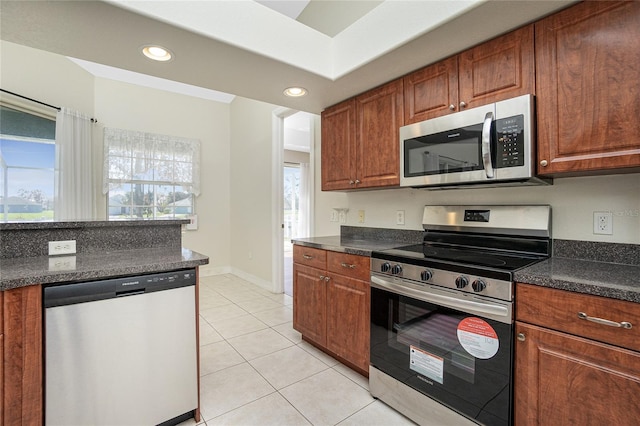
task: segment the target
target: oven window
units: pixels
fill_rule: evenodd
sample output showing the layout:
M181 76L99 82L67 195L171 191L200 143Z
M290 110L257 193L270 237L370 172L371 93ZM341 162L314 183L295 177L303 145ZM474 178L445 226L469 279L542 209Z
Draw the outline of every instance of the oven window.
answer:
M411 369L443 384L443 374L445 360L449 366L448 372L469 383L474 384L475 358L462 348L458 340L457 327L462 319L460 315L443 313L403 303L397 307L399 321L392 326L395 337L391 342L399 351L410 347L410 369Z
M479 124L454 131L442 132L437 134L403 140L405 177L453 173L482 169L481 135L482 129Z
M508 425L511 417L512 345L513 326L400 295L372 287L371 294L370 360L372 366L401 382L483 424L492 425Z

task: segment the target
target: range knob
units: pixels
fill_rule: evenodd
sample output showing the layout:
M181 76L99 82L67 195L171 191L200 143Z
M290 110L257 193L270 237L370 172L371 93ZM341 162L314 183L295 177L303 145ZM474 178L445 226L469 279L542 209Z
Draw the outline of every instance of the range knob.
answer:
M421 277L422 281L427 281L431 279L433 275L432 271L428 270L425 270L421 272Z
M388 273L391 269L391 265L387 262L386 262L382 264L380 270L381 268L381 272L386 273Z
M486 288L486 284L483 280L477 279L472 283L472 287L475 293L476 292L481 292Z
M391 268L391 272L393 275L397 275L401 274L402 270L402 266L398 264L396 264Z
M469 282L468 283L468 278L465 276L458 276L455 281L456 288L461 289L467 286Z

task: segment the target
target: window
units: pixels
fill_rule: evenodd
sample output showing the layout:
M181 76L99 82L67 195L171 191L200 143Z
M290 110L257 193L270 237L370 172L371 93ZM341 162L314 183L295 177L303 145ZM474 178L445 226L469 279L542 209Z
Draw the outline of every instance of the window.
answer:
M56 152L55 139L55 118L47 118L3 105L0 105L0 222L15 222L53 220L54 206L55 159Z
M104 135L105 150L104 179L103 191L108 195L108 216L110 220L125 219L158 219L185 218L195 213L195 196L199 195L199 141L162 135L109 128L105 128Z

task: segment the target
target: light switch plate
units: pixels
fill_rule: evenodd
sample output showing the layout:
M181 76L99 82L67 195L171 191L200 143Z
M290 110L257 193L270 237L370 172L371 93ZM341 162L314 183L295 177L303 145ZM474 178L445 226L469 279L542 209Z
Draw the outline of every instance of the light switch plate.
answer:
M188 216L188 218L190 221L190 223L186 224L186 229L189 230L197 230L198 228L198 216L196 215L190 215L192 216Z

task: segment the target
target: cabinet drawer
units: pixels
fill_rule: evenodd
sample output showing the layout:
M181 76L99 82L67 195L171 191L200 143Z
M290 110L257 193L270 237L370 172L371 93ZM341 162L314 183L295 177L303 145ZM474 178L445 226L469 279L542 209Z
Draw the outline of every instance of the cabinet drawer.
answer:
M325 250L307 247L306 246L294 245L293 250L293 259L294 263L305 265L321 269L326 269L326 252Z
M327 252L327 270L331 272L365 281L369 281L370 277L370 257L342 253L334 252Z
M640 304L597 296L577 293L525 284L518 284L516 291L516 320L525 322L630 349L640 352ZM612 321L611 326L581 318L578 315L585 315L592 319L601 319ZM625 322L632 324L632 328L614 327L613 324Z

